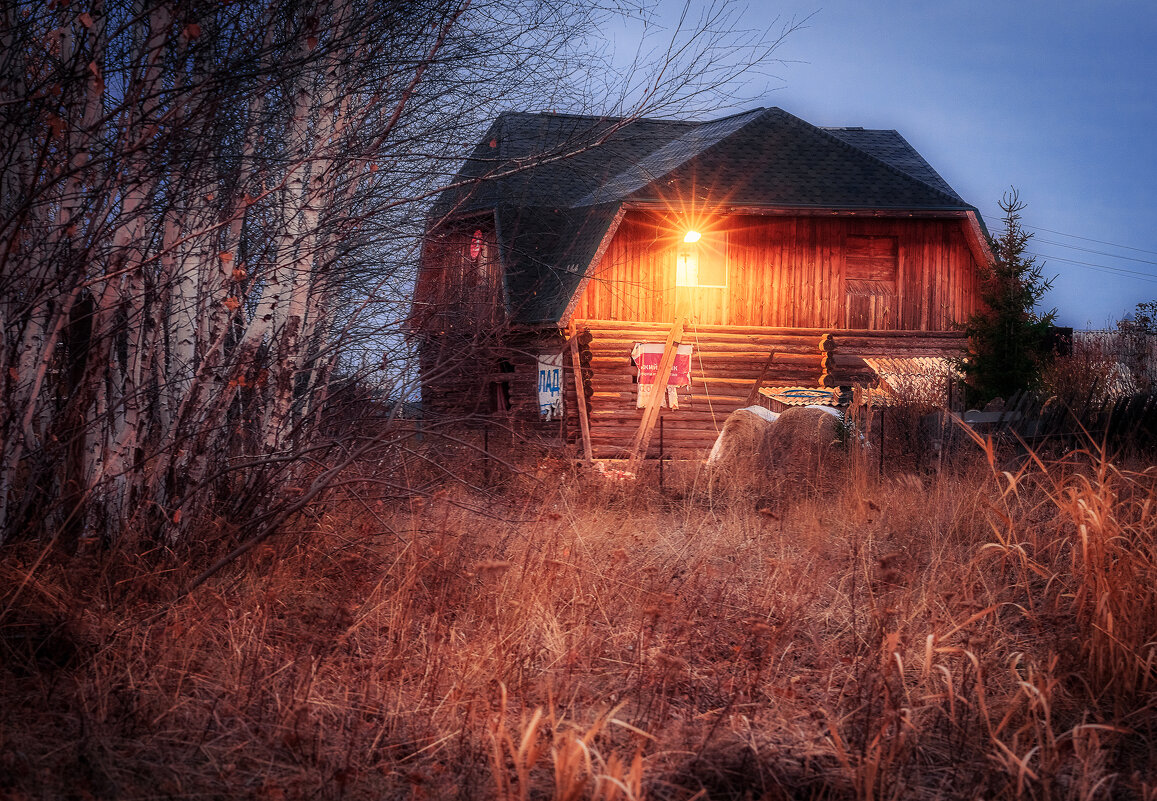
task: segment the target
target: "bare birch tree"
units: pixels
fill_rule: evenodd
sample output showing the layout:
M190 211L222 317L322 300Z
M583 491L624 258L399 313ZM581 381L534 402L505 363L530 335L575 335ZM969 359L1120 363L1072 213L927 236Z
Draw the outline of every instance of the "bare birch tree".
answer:
M176 542L208 515L273 513L309 458L325 461L325 448L346 446L319 439L315 425L334 371L381 363L374 350L396 346L425 206L483 122L505 107L589 108L593 85L617 115L669 109L765 59L773 42L736 33L735 16L711 16L670 46L607 96L609 66L591 46L609 12L571 0L451 0L310 4L289 0L227 3L142 0L84 3L5 3L0 25L0 541L17 533L56 537L68 548L83 534L108 541L130 530ZM724 45L744 47L729 62L720 56Z

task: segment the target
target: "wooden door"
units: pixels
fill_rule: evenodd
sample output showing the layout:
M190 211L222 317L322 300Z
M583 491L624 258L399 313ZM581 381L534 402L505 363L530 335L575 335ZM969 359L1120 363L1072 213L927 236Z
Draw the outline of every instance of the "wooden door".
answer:
M845 242L845 327L855 329L890 329L896 327L896 309L898 298L897 276L898 266L898 239L893 236L877 236L847 235Z

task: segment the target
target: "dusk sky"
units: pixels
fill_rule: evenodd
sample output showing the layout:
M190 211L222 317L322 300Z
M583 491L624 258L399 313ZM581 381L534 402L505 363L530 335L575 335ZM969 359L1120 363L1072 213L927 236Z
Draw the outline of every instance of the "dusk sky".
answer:
M809 17L804 28L791 34L776 54L786 62L772 70L779 79L755 79L741 90L754 99L727 110L776 105L816 125L897 129L967 201L980 208L993 234L1001 228L998 200L1013 185L1028 204L1022 218L1035 237L1030 249L1043 257L1045 275L1057 277L1046 304L1059 310L1058 324L1102 329L1132 310L1138 302L1157 298L1157 4L1151 0L1103 0L930 2L926 0L755 0L747 16L752 26Z

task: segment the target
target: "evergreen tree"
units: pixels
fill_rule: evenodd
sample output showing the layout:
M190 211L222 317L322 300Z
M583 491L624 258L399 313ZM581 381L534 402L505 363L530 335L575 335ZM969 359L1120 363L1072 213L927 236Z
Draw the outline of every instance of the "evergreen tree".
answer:
M1050 330L1056 315L1055 308L1041 315L1036 308L1053 282L1042 275L1042 266L1025 253L1032 236L1022 228L1020 214L1026 204L1020 201L1016 190L1012 189L1000 201L1005 229L996 238L988 237L994 260L982 270L980 290L981 309L969 319L966 328L970 343L969 354L962 364L967 380L967 396L970 404L984 403L994 398L1008 398L1018 391L1034 388L1042 369L1051 358Z

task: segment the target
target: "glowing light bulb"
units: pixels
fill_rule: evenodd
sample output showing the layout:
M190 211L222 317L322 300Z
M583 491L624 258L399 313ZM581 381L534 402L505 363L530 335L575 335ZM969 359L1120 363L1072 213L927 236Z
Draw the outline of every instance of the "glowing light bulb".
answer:
M686 234L683 241L687 243L693 243L699 241L701 237L700 233L694 230L689 230Z

